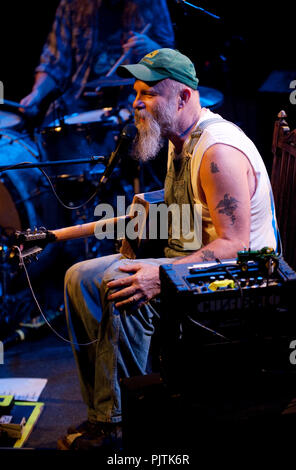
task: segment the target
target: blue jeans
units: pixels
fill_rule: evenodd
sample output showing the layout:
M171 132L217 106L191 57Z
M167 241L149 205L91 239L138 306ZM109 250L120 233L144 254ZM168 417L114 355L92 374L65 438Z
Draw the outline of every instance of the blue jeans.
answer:
M115 423L121 421L121 407L120 378L144 374L147 370L147 364L151 338L154 328L152 321L157 312L152 301L139 308L116 309L113 302L108 302L107 297L113 291L107 288L108 281L129 275L118 269L120 265L125 264L144 262L158 265L172 262L173 258L167 258L136 260L125 259L121 254L115 254L78 263L72 266L67 272L65 278L65 300L66 314L74 355L78 368L82 397L88 408L88 419L93 422L99 421Z

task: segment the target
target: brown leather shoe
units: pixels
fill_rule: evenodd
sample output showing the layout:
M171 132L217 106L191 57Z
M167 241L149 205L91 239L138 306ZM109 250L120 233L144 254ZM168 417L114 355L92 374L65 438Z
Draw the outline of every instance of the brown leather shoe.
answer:
M71 434L80 433L82 434L87 433L93 433L99 430L100 428L100 423L96 422L95 423L88 421L90 420L86 420L81 423L77 425L71 425L67 430L67 434Z
M80 433L78 432L70 434L59 439L57 443L58 450L71 450L75 451L84 450L91 450L98 451L102 453L113 451L117 451L118 452L122 450L122 428L121 423L98 423L97 429L90 432Z

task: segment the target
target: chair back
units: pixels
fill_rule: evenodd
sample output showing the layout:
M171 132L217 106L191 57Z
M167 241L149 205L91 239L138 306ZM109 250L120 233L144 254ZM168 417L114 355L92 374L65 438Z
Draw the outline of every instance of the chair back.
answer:
M296 268L296 251L295 247L296 243L296 130L291 131L286 120L286 112L282 111L279 114L274 126L272 149L273 155L273 162L271 179L271 183L273 191L278 224L282 242L283 257L290 266L295 270Z

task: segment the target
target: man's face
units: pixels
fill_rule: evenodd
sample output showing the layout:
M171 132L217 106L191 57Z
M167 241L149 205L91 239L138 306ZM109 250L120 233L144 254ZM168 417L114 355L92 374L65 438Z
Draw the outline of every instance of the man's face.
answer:
M169 87L164 84L151 86L139 80L135 82L134 88L137 94L133 104L135 111L135 121L138 131L138 135L132 152L134 157L143 161L146 161L155 157L164 143L164 139L169 137L174 131L177 112L177 99L170 94Z

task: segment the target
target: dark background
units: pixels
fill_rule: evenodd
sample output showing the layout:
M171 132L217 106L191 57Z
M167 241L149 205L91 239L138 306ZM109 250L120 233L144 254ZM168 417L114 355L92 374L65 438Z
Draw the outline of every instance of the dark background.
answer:
M201 85L211 87L222 91L224 95L224 103L218 111L225 117L239 123L261 150L266 163L271 159L270 151L273 123L280 109L284 109L288 112L290 125L294 122L296 105L292 106L289 101L289 81L283 83L286 93L277 93L278 83L273 91L266 93L258 92L273 70L294 70L296 79L294 28L295 12L294 2L240 1L219 1L192 0L192 3L221 16L222 20L218 21L205 14L174 0L167 0L175 30L177 48L191 57L196 66ZM1 6L1 62L0 79L4 84L5 99L17 101L30 92L33 81L34 69L38 63L43 44L52 24L58 0L29 0L19 3L4 1Z

